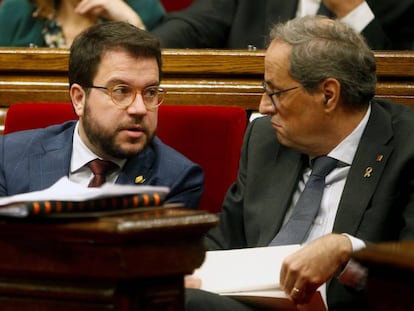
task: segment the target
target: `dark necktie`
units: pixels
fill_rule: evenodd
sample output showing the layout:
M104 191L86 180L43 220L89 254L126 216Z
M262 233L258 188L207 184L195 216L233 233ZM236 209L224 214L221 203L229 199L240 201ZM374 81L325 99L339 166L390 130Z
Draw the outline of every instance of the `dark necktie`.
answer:
M330 18L335 18L335 14L331 11L324 5L323 1L322 0L319 8L316 14L326 16Z
M94 175L93 179L89 183L88 187L99 187L103 185L105 183L106 179L106 175L115 170L118 166L114 163L110 161L100 160L101 159L96 159L91 161L86 165L90 168Z
M320 206L325 185L325 177L336 167L338 160L325 156L321 156L314 160L312 171L310 176L300 197L293 210L290 218L288 221L274 238L269 245L274 246L278 245L299 244L303 243L308 234L314 219L316 216Z

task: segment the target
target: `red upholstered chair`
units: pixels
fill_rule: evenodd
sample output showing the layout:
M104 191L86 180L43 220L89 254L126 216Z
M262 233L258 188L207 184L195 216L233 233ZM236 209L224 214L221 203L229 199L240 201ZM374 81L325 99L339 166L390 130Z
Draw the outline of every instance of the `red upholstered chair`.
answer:
M240 150L247 123L247 116L244 109L232 107L182 106L162 105L159 110L158 136L166 143L203 167L205 174L205 191L200 204L200 208L212 212L219 212L227 189L236 178L239 162ZM71 103L19 103L11 106L6 114L4 134L20 130L43 127L77 118L72 109Z
M71 103L33 103L20 103L11 105L6 114L4 125L4 134L27 129L40 128L55 124L58 124L68 120L75 120L77 117L73 110Z
M199 208L213 212L219 212L226 192L233 181L235 181L239 164L240 151L247 122L246 112L243 108L229 107L185 106L176 106L162 105L159 109L158 135L163 141L203 167L205 174L205 190Z

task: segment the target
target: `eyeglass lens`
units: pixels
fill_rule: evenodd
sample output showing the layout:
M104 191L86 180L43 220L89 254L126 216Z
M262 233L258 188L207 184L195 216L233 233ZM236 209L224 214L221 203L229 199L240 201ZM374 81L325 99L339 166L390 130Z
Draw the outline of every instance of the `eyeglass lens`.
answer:
M130 86L126 85L118 85L110 89L111 96L113 100L117 105L125 107L129 106L135 99L138 92L140 92L144 102L146 105L155 107L160 105L164 99L164 94L163 90L158 87L159 86L148 87L141 90L136 90Z

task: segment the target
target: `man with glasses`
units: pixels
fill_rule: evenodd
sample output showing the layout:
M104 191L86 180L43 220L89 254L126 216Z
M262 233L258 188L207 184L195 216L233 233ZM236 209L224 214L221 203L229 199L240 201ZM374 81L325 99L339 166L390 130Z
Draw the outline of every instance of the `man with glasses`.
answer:
M4 196L44 189L50 186L63 176L68 176L70 180L88 186L93 176L90 164L96 159L111 161L111 168L106 177L106 181L122 184L139 184L168 186L170 190L165 202L182 202L189 208L196 208L203 190L203 173L202 168L160 141L156 136L158 117L158 108L164 100L165 92L160 86L161 70L161 54L159 42L147 32L123 22L107 22L90 27L76 38L70 49L69 72L70 95L74 111L80 119L51 127L10 134L0 138L1 155L0 160L0 195Z
M321 17L304 17L274 26L270 36L272 40L265 54L263 94L258 111L266 116L251 121L244 140L237 180L230 188L224 200L219 226L209 231L205 240L208 250L236 249L276 245L303 244L299 250L286 258L280 272L280 279L275 280L295 304L306 304L319 287L330 310L370 310L365 301L363 285L364 277L363 269L355 269L355 263L349 260L352 252L362 248L368 243L414 239L414 111L409 107L375 99L376 77L375 57L361 36L341 22ZM195 289L187 289L187 311L220 310L238 311L259 310L232 299ZM329 158L333 164L323 177L322 196L315 201L308 194L306 204L300 204L310 188L308 185L320 160ZM304 212L298 222L298 206L305 212L316 206L316 214L311 214L308 229L302 230L307 218Z

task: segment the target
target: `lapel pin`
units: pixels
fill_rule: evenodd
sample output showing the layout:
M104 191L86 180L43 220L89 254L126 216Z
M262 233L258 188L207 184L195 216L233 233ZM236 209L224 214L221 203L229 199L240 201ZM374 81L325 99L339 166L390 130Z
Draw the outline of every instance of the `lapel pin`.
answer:
M379 162L381 162L383 158L383 156L384 155L381 154L377 155L376 161Z
M371 167L367 167L366 169L363 177L366 178L372 177L371 176L371 172L372 174L373 168Z
M138 175L135 179L135 184L140 184L144 182L145 182L145 180L144 176L140 175L139 177Z

